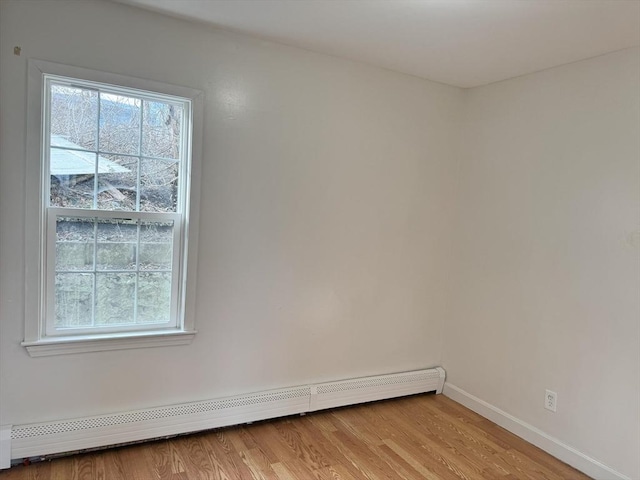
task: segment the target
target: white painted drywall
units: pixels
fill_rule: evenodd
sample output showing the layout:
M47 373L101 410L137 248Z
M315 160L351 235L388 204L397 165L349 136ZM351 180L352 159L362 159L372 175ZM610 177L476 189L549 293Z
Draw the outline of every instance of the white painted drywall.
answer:
M458 190L458 213L454 247L456 258L450 317L446 324L443 362L449 382L634 479L640 478L640 231L640 51L631 49L466 91L464 140ZM558 392L557 413L542 409L546 388Z
M407 76L199 26L108 2L22 2L3 0L0 9L0 424L17 424L122 411L319 381L420 368L445 363L448 381L633 478L640 478L638 462L639 347L638 162L639 148L638 50L629 50L464 92ZM30 358L19 344L23 337L24 191L26 61L31 57L198 88L207 94L197 300L197 338L191 346L38 358ZM545 387L558 391L558 413L552 414L541 408ZM457 227L451 231L457 183ZM11 54L15 45L23 47L20 58ZM446 332L442 355L441 330Z
M429 367L440 363L441 329L445 306L445 286L442 281L447 271L455 168L454 137L458 131L462 93L459 89L331 57L211 29L123 5L99 1L22 2L1 0L0 119L0 330L0 424L18 424L130 410L295 385ZM35 58L196 88L206 93L196 314L197 338L188 346L31 358L20 344L23 334L24 226L26 58ZM21 56L13 56L13 46L21 46Z

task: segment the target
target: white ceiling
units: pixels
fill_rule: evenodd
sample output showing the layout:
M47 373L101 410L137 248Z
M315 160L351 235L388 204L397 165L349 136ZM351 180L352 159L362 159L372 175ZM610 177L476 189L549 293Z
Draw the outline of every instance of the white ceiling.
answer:
M521 75L640 44L640 0L117 0L125 3L201 22L294 46L351 59L461 87L473 87Z

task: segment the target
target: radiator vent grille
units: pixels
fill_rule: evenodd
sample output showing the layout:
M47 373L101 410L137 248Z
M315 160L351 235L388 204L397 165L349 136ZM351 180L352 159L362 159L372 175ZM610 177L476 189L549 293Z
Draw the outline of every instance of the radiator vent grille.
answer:
M109 415L84 419L12 428L11 439L19 439L99 428L185 415L203 413L237 407L256 405L283 400L308 397L310 393L310 387L293 389L269 393L242 396L225 399L193 403L170 407L158 408L135 412Z
M327 393L331 393L344 391L363 388L378 387L383 386L432 380L439 378L439 373L436 371L432 372L422 372L414 374L390 376L367 378L349 381L318 385L317 390L318 394Z
M445 372L441 367L317 384L293 386L280 389L168 406L162 406L141 410L33 424L11 426L11 439L6 438L12 459L32 457L104 447L228 426L332 408L433 391L441 394L445 379Z

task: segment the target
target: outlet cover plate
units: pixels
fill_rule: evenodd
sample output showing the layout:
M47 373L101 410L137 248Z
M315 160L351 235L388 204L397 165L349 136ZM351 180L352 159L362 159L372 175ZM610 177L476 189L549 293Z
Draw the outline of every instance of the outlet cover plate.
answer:
M544 408L553 412L556 412L557 406L557 393L553 391L549 390L545 390L545 397Z

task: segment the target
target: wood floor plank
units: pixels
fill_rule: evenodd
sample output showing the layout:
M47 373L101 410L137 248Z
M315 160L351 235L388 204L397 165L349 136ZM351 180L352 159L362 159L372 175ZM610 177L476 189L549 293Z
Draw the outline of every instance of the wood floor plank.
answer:
M253 474L254 475L263 480L277 480L277 475L271 467L271 463L269 459L260 448L254 448L241 453L241 456Z
M173 480L173 474L170 467L169 452L167 440L161 440L153 443L153 448L146 448L145 444L118 449L126 472L126 478L133 480L143 480L150 477L157 480Z
M309 437L301 426L302 422L298 421L300 419L295 419L296 421L292 421L275 425L281 436L287 443L295 454L298 460L301 460L313 470L321 470L327 468L330 464L329 462L315 445L313 439Z
M271 467L276 474L279 480L296 480L292 473L288 470L284 464L280 462L278 462L271 465Z
M285 441L284 443L275 425L276 422L269 422L255 425L250 429L250 433L256 444L256 448L261 447L264 453L269 459L271 463L276 463L289 460L295 460L295 453Z
M365 473L354 464L344 449L341 450L341 445L332 440L332 434L339 430L333 429L322 429L315 428L316 424L316 418L323 417L323 414L306 416L299 424L299 428L307 433L310 440L316 447L321 450L324 454L331 462L330 468L333 469L332 477L339 478L345 478L368 479Z
M501 456L514 447L514 443L522 442L529 445L514 435L506 441L492 434L504 430L494 424L490 424L500 430L490 431L481 428L479 422L485 419L472 412L468 411L479 419L475 419L464 412L463 417L453 415L451 409L439 408L440 414L431 410L443 402L432 402L419 411L412 411L410 406L409 411L422 421L429 423L435 421L441 423L445 429L450 430L448 437L454 438L456 443L469 450L496 469L504 475L513 468L513 464L506 464ZM555 463L565 466L573 472L571 468L554 459ZM457 406L465 408L450 401L448 406ZM510 444L508 440L513 440Z
M122 457L118 454L118 450L114 449L104 451L104 463L105 479L112 480L127 480L126 471L125 467L122 461Z
M494 474L485 474L482 464L473 461L473 456L463 448L459 448L454 442L455 436L448 436L442 424L434 421L428 421L423 423L419 423L414 416L407 415L405 411L401 411L399 415L395 420L396 424L400 424L405 431L412 437L420 440L424 445L428 445L431 450L446 464L448 469L451 470L461 477L471 479L484 479L491 480L497 476Z
M288 461L284 463L286 467L292 474L296 479L325 480L331 480L330 474L328 470L322 469L315 469L308 465L303 462L294 462Z
M177 451L184 460L184 467L187 477L192 480L208 480L214 478L214 467L209 460L209 456L205 450L201 440L201 435L194 435L171 441Z
M0 480L381 480L584 480L588 477L463 406L442 395L419 395L404 398L318 412L301 417L291 417L113 449L59 458L26 466L19 466L0 472Z
M207 454L214 468L215 473L213 478L216 480L257 480L260 476L255 476L246 465L242 457L243 450L239 451L230 447L232 444L228 439L234 431L229 429L222 432L217 432L217 434L204 434L202 438L203 448Z
M429 480L440 480L442 477L438 475L431 469L419 462L415 457L405 450L394 441L390 439L387 439L381 449L388 451L390 455L395 455L405 463L422 478Z
M431 412L427 415L426 411L415 412L403 409L402 414L407 421L415 423L417 432L414 429L414 435L418 435L420 430L428 430L444 446L461 461L455 462L469 466L468 476L472 474L472 478L485 478L489 480L498 478L504 474L504 470L494 464L479 446L474 437L470 435L464 430L458 429L450 417L446 417L437 412Z
M357 459L359 465L363 470L368 471L374 478L387 479L406 479L408 478L396 470L381 458L374 449L372 445L368 445L360 441L355 437L348 435L345 432L339 431L332 434L336 439L350 451L353 458Z

